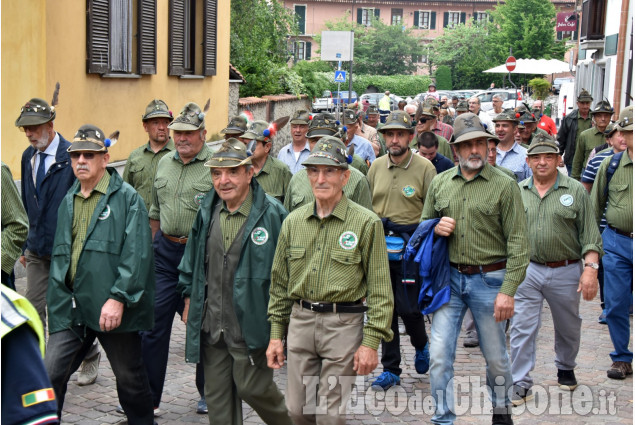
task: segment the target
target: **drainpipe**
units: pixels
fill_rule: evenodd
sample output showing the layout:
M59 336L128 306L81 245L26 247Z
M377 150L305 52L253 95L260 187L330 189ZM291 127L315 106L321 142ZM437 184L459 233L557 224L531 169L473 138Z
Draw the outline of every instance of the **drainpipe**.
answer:
M631 36L627 34L628 20L628 13L630 0L622 0L618 38L616 65L616 74L614 96L613 103L615 111L614 119L616 120L619 114L622 104L622 95L623 73L625 57L626 41Z

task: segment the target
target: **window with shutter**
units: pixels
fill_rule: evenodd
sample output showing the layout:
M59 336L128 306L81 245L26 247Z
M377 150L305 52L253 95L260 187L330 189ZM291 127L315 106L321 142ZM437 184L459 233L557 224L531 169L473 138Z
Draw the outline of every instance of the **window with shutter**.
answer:
M143 0L138 2L138 15L139 19L138 34L138 69L139 74L156 74L156 0Z
M436 29L436 12L434 11L431 12L430 23L430 29Z
M204 4L204 28L203 61L203 75L208 76L212 76L216 75L217 53L217 0L207 0Z
M185 2L188 0L170 0L169 7L169 64L168 75L184 75L185 37Z
M110 27L109 12L109 0L88 0L87 23L87 73L94 73L103 74L109 72L109 48L110 44L109 31Z
M305 34L306 32L306 5L294 5L294 9L295 11L298 24L298 28L299 34Z
M311 57L311 51L312 43L310 42L306 42L305 45L305 60L309 60Z

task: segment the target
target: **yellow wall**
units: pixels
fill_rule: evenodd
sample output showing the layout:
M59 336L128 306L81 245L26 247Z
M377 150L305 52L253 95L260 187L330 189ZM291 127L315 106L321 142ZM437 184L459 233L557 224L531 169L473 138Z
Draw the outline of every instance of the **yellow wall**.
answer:
M55 84L59 80L61 87L55 129L69 140L81 125L89 123L99 126L107 135L117 129L121 132L119 143L110 149L111 161L125 160L131 151L148 140L140 122L146 106L154 98L162 98L176 115L187 102L193 101L202 106L211 97L211 107L206 119L208 134L216 133L226 126L228 114L229 28L230 2L218 1L217 38L217 76L186 80L168 76L168 0L157 1L157 74L143 76L139 79L103 78L99 75L86 73L86 2L75 0L22 0L17 1L2 1L2 152L2 160L10 166L16 179L20 178L19 162L22 152L27 146L25 135L13 125L21 107L30 97L41 97L50 102ZM42 17L38 21L34 16Z

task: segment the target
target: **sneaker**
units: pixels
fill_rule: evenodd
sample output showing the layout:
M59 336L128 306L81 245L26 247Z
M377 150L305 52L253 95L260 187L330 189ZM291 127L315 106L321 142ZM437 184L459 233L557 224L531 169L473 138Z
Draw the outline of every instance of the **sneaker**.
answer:
M511 399L511 403L515 406L523 405L525 402L535 399L531 389L528 389L515 384L513 386L513 391Z
M422 350L416 350L416 353L414 357L414 362L416 371L420 374L424 374L428 372L430 365L429 343L428 341Z
M625 379L627 375L632 375L633 373L632 364L629 362L615 361L607 372L608 378L613 379Z
M479 340L477 331L473 330L469 330L471 331L467 331L464 339L463 346L466 347L478 347L479 345Z
M81 368L79 375L78 374L77 384L81 386L91 385L96 381L98 374L101 354L99 351L97 355L90 359L84 359Z
M382 374L377 377L371 386L375 390L386 390L396 385L400 385L400 377L388 371L384 371Z
M607 313L606 309L603 309L601 314L598 319L598 323L606 325L607 324L606 317L606 313Z
M208 413L208 409L205 398L203 397L198 401L196 411L197 414L206 414Z
M566 390L572 391L576 388L578 384L573 370L564 370L558 369L557 376L558 384L561 389Z
M163 412L158 408L160 407L156 407L155 409L154 407L154 417L160 417ZM125 414L125 413L121 405L119 403L116 408L116 412L120 414Z

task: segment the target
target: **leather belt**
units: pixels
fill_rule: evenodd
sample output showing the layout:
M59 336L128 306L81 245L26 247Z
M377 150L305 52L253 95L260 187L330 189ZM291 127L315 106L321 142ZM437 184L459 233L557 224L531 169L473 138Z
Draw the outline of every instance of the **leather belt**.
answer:
M353 302L328 303L322 302L311 302L303 300L295 300L303 309L307 309L317 313L362 313L367 311L368 307L361 304L361 301Z
M506 260L499 262L481 266L475 265L468 265L458 264L450 262L450 266L456 269L463 274L471 274L486 273L503 269L506 267Z
M571 260L566 260L551 262L540 263L532 260L531 262L537 264L549 267L550 268L558 268L566 266L573 264L579 263L581 259L569 259Z
M633 232L626 232L612 226L607 224L608 227L614 231L619 234L630 238L633 239Z
M179 237L167 235L168 234L163 234L164 237L170 241L180 244L186 244L188 240L188 237L184 236Z

